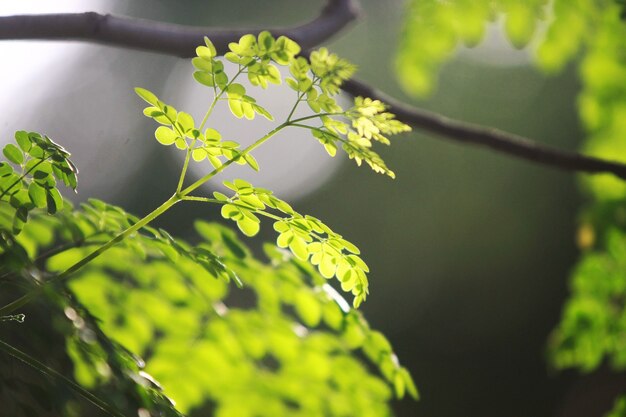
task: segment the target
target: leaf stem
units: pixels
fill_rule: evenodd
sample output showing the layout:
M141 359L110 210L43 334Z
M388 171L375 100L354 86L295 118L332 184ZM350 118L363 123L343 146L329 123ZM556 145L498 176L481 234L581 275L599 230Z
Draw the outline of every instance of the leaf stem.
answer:
M303 117L289 121L289 124L293 126L294 124L299 122L316 118L326 116L340 115L344 115L346 113L344 112L330 112L328 113L316 114L308 116Z
M0 194L0 198L4 197L9 190L13 188L16 184L18 184L31 172L38 166L49 158L41 159L41 160L35 164L25 172L14 182Z
M281 130L290 125L290 122L284 122L260 138L236 156L230 159L220 166L204 176L189 186L178 193L178 194L181 199L185 197L190 193L202 185L207 181L225 169L230 165L246 155L261 145Z
M191 201L202 202L221 205L228 204L238 207L246 209L251 209L251 207L236 203L237 202L226 202L219 200L210 198L193 196L186 196L181 199L187 201ZM255 209L254 213L279 221L280 220L284 220L284 218L268 212L261 210Z
M71 389L73 391L97 407L108 414L115 417L126 417L122 413L112 406L65 376L24 352L1 340L0 341L0 349L9 355L23 362L41 373L58 379Z
M298 106L301 101L301 100L305 93L303 92L299 94L295 104L294 105L291 110L287 118L287 122L289 122L294 113Z
M44 283L48 285L65 279L116 244L120 242L130 235L134 233L151 222L181 200L181 196L175 194L160 206L133 225L117 235L101 246L68 268L64 271ZM0 316L7 315L26 304L36 297L42 291L43 285L26 294L20 298L6 305L0 309Z
M193 139L191 144L187 149L185 158L177 186L176 190L177 194L182 188L190 160L192 152L196 142L196 139Z
M318 127L306 125L304 124L294 123L290 125L294 127L299 127L315 131L321 132L330 136L334 137L336 140L345 144L349 144L349 141L345 139L338 135L326 130L324 130Z
M214 93L214 97L198 128L199 132L203 130L217 103L228 88L242 72L244 68L240 67L238 71L227 84L220 92L219 94L215 94L217 89L213 86ZM185 159L181 173L178 183L176 191L178 193L181 191L187 171L194 145L195 145L196 139L194 139L191 144L187 149Z

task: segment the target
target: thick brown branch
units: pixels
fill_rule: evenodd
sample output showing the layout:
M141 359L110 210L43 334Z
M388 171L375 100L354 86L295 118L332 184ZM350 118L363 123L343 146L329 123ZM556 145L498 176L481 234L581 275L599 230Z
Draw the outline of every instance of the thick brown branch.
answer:
M524 137L493 128L464 122L448 118L439 114L408 106L357 80L349 80L343 85L343 90L351 95L369 97L373 99L378 99L390 105L390 111L396 115L398 119L417 129L424 130L453 141L488 147L515 157L565 170L589 173L609 173L626 180L626 164L583 155L578 153L560 150L546 145L541 144Z
M0 40L36 39L41 40L81 40L122 47L138 49L182 57L194 57L196 47L203 43L203 37L208 36L221 54L226 52L228 43L237 40L246 33L259 33L259 28L231 29L212 29L205 27L192 27L168 23L114 16L92 12L85 13L0 16ZM314 47L322 43L341 30L350 22L357 17L358 9L354 0L330 0L317 18L300 26L289 28L268 28L275 36L285 35L299 43L305 49Z
M195 47L203 42L203 36L209 36L221 54L226 51L228 43L237 40L245 33L257 33L260 29L211 29L105 15L90 12L78 14L27 15L0 17L0 39L79 40L90 41L120 47L133 48L182 57L195 57ZM343 87L344 91L355 96L359 95L381 100L389 104L398 119L418 129L427 131L450 140L488 147L515 157L566 170L590 173L610 173L626 180L626 165L618 162L591 157L546 146L523 137L492 128L467 123L451 119L444 116L406 105L357 80L350 80ZM286 35L299 43L305 51L325 41L344 27L357 16L357 0L330 0L316 19L297 27L268 29L275 35Z

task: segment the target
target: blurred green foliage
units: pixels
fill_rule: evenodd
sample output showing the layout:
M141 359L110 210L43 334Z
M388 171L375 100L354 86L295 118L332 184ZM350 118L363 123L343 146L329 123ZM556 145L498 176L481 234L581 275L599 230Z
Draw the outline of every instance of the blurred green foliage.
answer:
M406 91L414 95L423 96L431 93L436 83L436 75L439 68L446 60L450 59L457 46L461 43L469 47L478 45L484 38L488 24L500 17L504 18L504 29L511 43L517 48L522 48L530 42L536 30L539 20L544 18L544 7L549 3L545 0L522 1L518 0L479 1L465 0L442 1L434 0L408 0L404 29L398 48L396 67L399 80Z
M602 251L593 251L583 256L571 278L572 295L565 308L562 320L557 331L553 335L550 345L553 364L559 368L576 367L586 372L595 370L607 357L614 368L620 370L626 368L626 236L616 230L612 230L607 235Z
M196 228L203 241L194 247L148 227L85 266L68 285L81 305L89 307L90 323L80 308L68 303L64 308L65 316L75 325L67 336L67 352L74 364L74 378L84 387L94 390L111 383L121 373L111 371L122 366L121 374L134 376L139 390L152 385L152 374L163 387L164 393L175 401L177 410L187 412L211 401L218 416L277 415L389 415L388 401L394 393L401 398L407 390L413 397L418 394L408 372L399 365L389 343L381 333L371 329L360 313L354 310L310 265L271 245L265 246L270 263L258 261L230 229L214 223L197 222ZM118 208L93 199L79 210L66 209L54 217L35 216L25 227L16 242L34 259L45 262L47 274L62 271L89 252L89 247L118 232L135 219ZM215 265L227 265L245 284L251 299L244 305L228 306L229 286L212 265L192 255L199 253L212 254ZM366 359L379 371L374 375L359 357ZM53 243L64 250L46 251ZM103 347L98 334L110 338ZM146 402L140 406L153 410L156 405ZM127 351L146 360L129 359ZM115 357L111 358L110 343L114 346ZM127 357L120 365L118 356Z
M423 1L413 0L408 3L403 36L400 43L397 59L397 73L400 82L407 93L417 96L428 95L435 87L438 68L451 57L460 42L471 47L481 43L488 24L500 24L514 48L523 48L530 44L538 68L547 73L561 72L569 62L576 61L582 85L578 100L580 119L587 133L582 149L588 154L616 161L626 162L626 30L624 2L612 0L592 1L585 0L527 1ZM582 212L577 241L584 252L571 277L570 284L572 293L564 308L561 321L551 336L549 346L550 362L557 368L576 368L584 372L594 371L607 360L615 371L622 371L626 365L626 308L625 304L626 278L626 219L625 215L626 187L624 181L610 175L596 175L580 178L590 201ZM623 399L618 401L611 416L626 415Z

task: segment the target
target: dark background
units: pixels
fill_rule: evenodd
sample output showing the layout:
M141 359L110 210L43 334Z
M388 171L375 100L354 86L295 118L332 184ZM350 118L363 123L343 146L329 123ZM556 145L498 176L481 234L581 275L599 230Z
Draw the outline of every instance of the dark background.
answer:
M402 363L410 369L423 397L417 404L409 399L395 405L398 416L557 416L596 415L610 408L610 390L599 376L583 379L572 373L551 372L545 358L545 342L557 322L567 290L567 277L576 259L575 234L577 210L582 203L574 175L523 162L473 147L457 145L416 132L398 137L390 148L382 151L387 164L397 173L397 180L382 177L341 157L331 164L314 139L291 138L295 150L280 154L280 143L273 157L287 163L262 162L261 168L271 176L257 179L252 172L237 173L254 183L276 189L300 211L320 218L360 247L371 269L371 296L362 308L370 323L389 337ZM185 60L148 53L74 43L5 42L0 48L8 59L3 64L5 79L0 101L5 117L0 120L4 142L16 129L41 130L71 150L81 171L80 199L98 197L120 205L140 216L167 198L175 187L181 162L152 139L154 125L141 115L141 106L131 88L144 85L169 100L169 91L178 107L199 115L204 107L187 109L181 87L189 84L192 68ZM452 117L505 129L558 147L575 150L582 138L575 106L578 84L573 67L557 77L548 78L532 68L532 52L510 49L502 36L495 33L488 43L475 50L465 50L442 68L437 92L427 100L415 101L403 95L395 80L393 64L403 11L403 1L362 0L363 18L327 44L331 49L359 66L358 77L399 98ZM62 2L52 5L30 0L6 10L0 4L0 13L93 10L187 24L227 27L295 25L316 15L324 2L233 0L223 2L193 0ZM192 218L219 219L219 213L195 204L180 205L158 221L176 235L191 238ZM584 410L586 386L596 387L595 410ZM287 159L302 161L305 174L298 177ZM269 225L252 245L275 238ZM273 177L296 178L296 183L275 183ZM252 124L250 138L265 130ZM228 122L217 130L233 129Z

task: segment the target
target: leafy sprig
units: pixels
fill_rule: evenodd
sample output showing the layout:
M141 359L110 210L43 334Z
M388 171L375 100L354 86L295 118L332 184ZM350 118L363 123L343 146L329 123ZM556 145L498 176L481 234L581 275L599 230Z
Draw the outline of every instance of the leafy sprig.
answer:
M316 218L295 212L287 203L274 196L270 190L254 187L243 179L225 183L235 194L229 197L221 193L214 193L215 199L189 195L192 191L232 163L247 164L255 170L260 169L251 151L281 129L288 127L308 128L332 157L340 147L359 165L365 161L374 171L395 176L378 154L371 149L374 142L390 145L389 136L410 130L408 126L396 120L380 100L356 97L351 108L343 110L336 100L341 84L353 74L355 66L324 48L311 52L310 60L295 56L301 51L294 42L284 37L274 38L267 32L261 32L258 36L246 35L237 42L231 43L224 58L238 66L237 72L231 77L226 74L223 62L218 59L215 47L208 38L196 51L197 55L192 61L195 68L194 78L201 84L213 88L214 98L201 125L196 128L192 117L164 103L155 94L143 89L136 89L137 94L151 105L143 113L163 125L156 129L155 135L160 144L174 145L188 152L178 190L181 199L222 203L222 217L235 221L241 231L248 236L255 236L260 228L260 216L271 217L275 222L274 227L279 233L277 244L281 247L290 249L298 259L309 260L327 278L337 277L344 291L351 292L355 296L353 304L358 307L368 294L367 266L359 256L359 250ZM235 141L223 141L220 133L211 127L202 132L216 103L225 96L231 113L238 118L252 119L259 113L272 121L273 117L250 96L243 85L235 82L241 74L247 74L251 85L266 88L271 84L281 84L282 78L277 66L288 66L291 76L286 79L287 84L297 93L296 101L285 121L275 129L244 150ZM182 188L187 165L190 160L199 162L208 159L215 169L187 188ZM314 115L292 119L298 105L305 100ZM321 125L306 124L317 119Z
M369 292L369 286L366 274L369 272L369 268L359 256L360 250L317 218L296 212L289 204L273 195L271 191L264 188L255 187L248 182L237 178L232 182L227 181L223 184L235 193L230 196L214 191L215 202L223 204L221 213L224 218L235 221L239 229L248 236L255 236L260 230L260 216L270 217L274 221L273 228L278 232L277 245L282 248L287 248L299 259L309 262L317 267L321 275L328 279L335 277L341 282L342 289L354 295L353 305L357 307L365 300Z
M146 89L136 88L137 94L150 105L143 113L160 124L155 131L156 140L165 145L174 145L186 153L176 191L170 198L146 216L138 220L56 277L56 282L65 279L112 247L139 231L178 202L185 200L210 201L208 198L190 194L233 163L246 164L258 171L259 165L251 153L280 131L288 127L303 127L311 130L330 155L334 155L339 144L359 165L364 161L376 171L395 176L376 152L370 150L374 141L389 145L388 135L408 130L408 126L398 122L380 101L356 97L354 107L344 111L332 96L338 93L340 85L354 72L355 66L322 48L312 53L309 61L302 57L296 57L300 50L296 43L284 37L275 39L266 31L256 37L248 35L229 45L230 51L225 58L237 64L239 69L231 78L225 73L223 62L218 59L214 45L205 37L205 46L199 46L193 63L197 70L194 77L202 84L213 88L214 98L199 126L190 114L177 110ZM338 276L343 289L354 294L354 305L359 306L368 294L367 267L350 244L317 219L294 212L283 212L283 217L276 217L280 245L290 248L297 257L310 259L326 277ZM250 97L243 86L234 81L245 72L252 83L263 88L282 81L275 65L288 66L293 78L288 78L288 83L297 93L296 101L284 122L280 124L244 149L235 141L223 141L219 132L212 128L205 128L216 105L224 96L234 117L252 119L256 113L272 119L271 115ZM265 207L281 210L269 193L252 188L257 205L245 200L243 191L234 183L237 198L224 206L224 215L236 221L240 229L249 236L258 233L260 221L256 215L274 216ZM214 169L190 185L184 186L189 162L206 160L211 163ZM57 163L55 174L65 175L64 179L71 184L74 170L62 148L51 146L57 153L52 157ZM28 302L35 294L31 293L1 308L0 314L8 314ZM315 114L291 119L301 101L306 101ZM6 151L18 162L22 161L10 146ZM211 263L211 258L194 254L197 260ZM305 124L316 119L320 120L321 126ZM17 220L25 217L22 210ZM51 190L47 195L56 195ZM46 138L48 145L54 144Z
M0 204L8 204L12 208L11 212L0 218L0 229L12 230L15 235L20 232L28 218L28 213L35 208L45 208L49 214L54 214L63 207L63 200L57 186L57 180L76 191L77 184L77 169L70 159L70 155L64 148L47 137L35 132L17 131L15 135L16 144L6 144L2 152L8 161L0 163Z
M376 172L382 173L394 178L395 174L386 165L380 156L372 150L372 140L386 145L390 144L388 136L412 130L409 126L395 119L394 115L386 111L388 106L378 100L360 97L355 97L353 107L344 111L334 98L343 82L355 72L355 66L324 48L311 53L310 63L303 56L293 60L290 66L290 72L293 78L287 78L287 84L298 93L298 100L306 100L309 107L317 116L296 120L294 125L309 129L322 145L330 156L335 156L338 148L343 149L350 159L354 159L359 166L364 161ZM316 126L299 122L301 121L319 119L320 125Z

